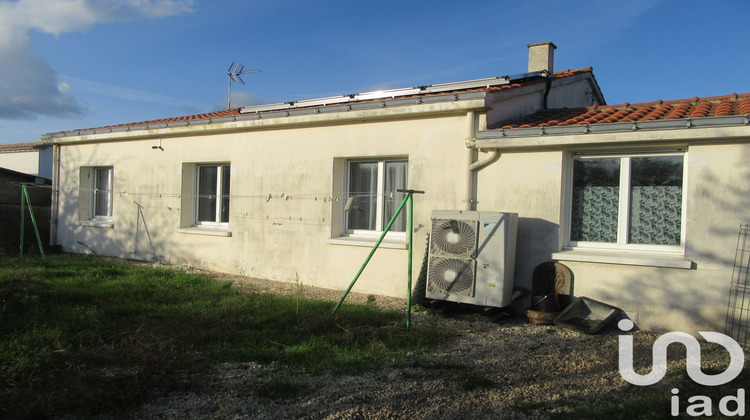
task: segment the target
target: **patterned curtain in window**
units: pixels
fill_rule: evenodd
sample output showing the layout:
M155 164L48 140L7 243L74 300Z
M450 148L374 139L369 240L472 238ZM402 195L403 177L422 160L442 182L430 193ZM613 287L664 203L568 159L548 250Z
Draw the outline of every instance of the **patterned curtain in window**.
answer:
M574 161L574 175L571 223L571 240L576 241L616 243L617 239L619 198L620 158L593 158L591 159L582 159Z
M657 157L631 158L631 197L629 242L638 244L679 245L681 236L682 175L682 156L657 156Z
M619 186L582 186L574 188L573 194L572 213L571 239L575 241L604 242L615 243L617 240Z
M681 188L676 186L641 186L632 188L631 203L630 242L642 244L679 245L680 241L681 219Z

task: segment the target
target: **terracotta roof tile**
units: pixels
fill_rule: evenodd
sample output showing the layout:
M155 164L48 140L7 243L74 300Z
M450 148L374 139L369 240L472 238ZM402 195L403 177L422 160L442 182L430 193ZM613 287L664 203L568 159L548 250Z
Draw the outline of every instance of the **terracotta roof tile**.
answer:
M593 124L676 119L714 117L740 115L750 115L750 93L740 95L732 94L724 96L667 101L660 100L652 102L633 104L626 103L617 105L596 105L584 108L573 108L551 109L540 111L512 124L507 124L499 128L505 129Z
M750 114L750 96L748 96L741 100L739 104L739 113L744 115L749 114Z
M38 142L26 142L24 143L20 143L0 144L0 151L18 151L27 150L38 149L46 147L50 147L48 143Z

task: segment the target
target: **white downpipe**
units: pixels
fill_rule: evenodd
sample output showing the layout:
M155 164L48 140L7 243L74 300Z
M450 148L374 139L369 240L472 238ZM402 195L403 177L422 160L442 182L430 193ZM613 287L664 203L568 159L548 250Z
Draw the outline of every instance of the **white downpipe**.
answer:
M51 207L50 230L49 245L57 245L57 233L59 213L60 187L60 179L61 147L59 144L53 144L53 161L52 184L52 200Z
M464 202L465 210L473 210L474 201L473 198L473 170L467 170L465 176L465 198ZM475 111L467 111L466 141L467 145L473 142L476 127L475 122ZM471 147L467 147L465 154L466 167L470 168L474 161L474 149Z
M467 144L466 161L468 170L466 172L466 210L476 210L476 203L473 196L474 186L474 176L477 171L493 162L498 158L499 154L498 149L479 150L487 153L484 158L474 161L474 156L476 149L475 139L476 127L475 111L469 111L467 114L467 127L466 146Z
M476 171L493 162L498 157L499 153L497 149L491 149L487 151L487 156L482 159L472 163L469 167L470 172Z

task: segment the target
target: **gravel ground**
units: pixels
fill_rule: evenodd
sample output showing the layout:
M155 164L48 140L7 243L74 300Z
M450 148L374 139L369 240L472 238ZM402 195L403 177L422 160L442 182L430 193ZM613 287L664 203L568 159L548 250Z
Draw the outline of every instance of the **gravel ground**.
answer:
M590 408L600 401L610 403L630 387L618 373L618 330L610 330L598 335L585 335L556 326L529 325L525 318L516 317L499 320L475 314L448 317L431 311L412 312L411 328L432 324L451 331L453 338L445 347L428 354L415 355L414 361L386 367L361 375L323 374L302 374L275 364L242 363L217 365L210 374L185 374L186 388L149 400L133 417L142 419L223 418L280 419L519 419L554 418L559 415L576 413L581 404ZM265 291L280 294L299 295L300 285L236 277L230 277L236 284L250 291ZM369 302L384 308L405 309L405 299L400 299L351 293L345 302ZM643 355L650 366L651 345L658 335L638 330L635 335L636 359ZM343 292L304 286L303 292L306 297L338 301ZM704 365L725 362L726 356L720 349L707 349L703 355ZM663 393L665 416L669 409L669 384L654 385L654 391Z

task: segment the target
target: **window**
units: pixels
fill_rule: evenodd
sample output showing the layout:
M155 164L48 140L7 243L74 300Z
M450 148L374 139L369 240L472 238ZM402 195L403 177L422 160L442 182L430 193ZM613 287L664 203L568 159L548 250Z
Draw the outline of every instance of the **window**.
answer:
M666 154L644 154L593 156L574 156L572 160L570 197L568 209L569 219L567 236L569 246L587 248L614 248L649 251L681 251L683 242L683 213L684 157L682 153Z
M113 167L81 167L80 172L79 213L79 221L107 221L112 218L113 206Z
M231 237L229 222L230 192L231 167L229 163L182 163L181 204L183 210L180 214L179 233L201 235Z
M225 164L213 165L201 165L197 165L195 187L195 198L194 202L195 208L195 225L213 225L228 224L229 220L230 178L230 166Z
M369 234L382 232L390 221L405 195L396 190L407 188L408 160L353 160L348 162L346 189L345 212L345 232L351 234ZM406 214L402 211L392 225L389 232L406 232Z
M92 218L109 218L112 214L112 168L93 168L92 195L92 200L93 204L92 209Z

